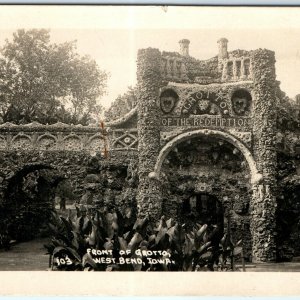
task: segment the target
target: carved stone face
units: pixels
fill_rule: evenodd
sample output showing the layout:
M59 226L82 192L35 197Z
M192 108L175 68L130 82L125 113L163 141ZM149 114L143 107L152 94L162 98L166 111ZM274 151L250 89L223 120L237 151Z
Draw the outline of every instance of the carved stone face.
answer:
M170 113L173 109L175 105L176 101L176 99L174 97L170 96L163 96L162 98L161 96L161 100L160 102L162 111L165 113Z
M232 101L233 107L234 112L238 115L244 115L245 113L248 109L249 103L247 99L245 98L234 97Z

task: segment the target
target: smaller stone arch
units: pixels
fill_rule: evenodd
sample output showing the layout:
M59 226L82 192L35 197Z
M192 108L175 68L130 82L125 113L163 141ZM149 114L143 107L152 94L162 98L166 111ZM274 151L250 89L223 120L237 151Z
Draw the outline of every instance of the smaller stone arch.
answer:
M55 149L57 142L57 137L49 133L45 133L37 138L37 145L40 150L51 150Z
M33 146L32 139L30 136L23 133L18 133L17 135L12 138L11 145L12 148L18 150L22 149L23 150L31 149Z
M79 151L83 149L83 145L81 140L79 136L73 133L67 136L63 139L63 146L64 150L73 151Z
M173 148L178 144L184 141L195 137L202 136L210 136L218 138L226 141L230 143L240 150L248 164L250 171L251 179L251 183L253 184L258 182L262 179L262 175L258 171L256 167L255 161L251 153L247 147L240 141L237 138L226 132L216 130L204 129L195 130L190 132L186 132L181 134L174 138L165 145L161 150L159 154L154 168L154 172L150 173L148 177L159 179L162 165L166 157Z
M97 152L101 152L103 150L104 142L103 137L100 133L96 133L88 139L87 146L88 149Z

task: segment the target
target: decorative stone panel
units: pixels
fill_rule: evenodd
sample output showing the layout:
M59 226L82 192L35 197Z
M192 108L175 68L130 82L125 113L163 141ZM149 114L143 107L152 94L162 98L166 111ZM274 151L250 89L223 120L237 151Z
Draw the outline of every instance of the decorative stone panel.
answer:
M7 123L0 125L0 150L14 151L19 150L58 151L62 150L67 151L84 151L96 153L103 153L105 147L111 151L119 150L136 151L138 146L137 128L127 129L118 129L113 127L104 129L97 127L73 125L69 125L62 123L58 123L50 125L43 125L36 122L24 125L18 125ZM130 115L133 116L137 113L135 108Z
M117 150L137 150L138 146L138 133L136 129L126 130L118 129L116 129L111 132L110 141L110 149Z

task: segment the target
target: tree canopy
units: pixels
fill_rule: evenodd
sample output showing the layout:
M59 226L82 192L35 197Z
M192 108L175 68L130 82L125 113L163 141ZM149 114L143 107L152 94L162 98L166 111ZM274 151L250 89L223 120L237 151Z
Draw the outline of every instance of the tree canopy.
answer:
M80 56L76 51L76 41L58 44L50 42L50 31L43 29L34 29L26 31L22 29L14 33L12 41L7 41L1 50L0 65L0 116L4 122L13 122L19 124L37 121L44 124L49 123L61 122L86 125L97 115L102 111L102 107L99 103L99 98L105 93L108 75L105 71L99 69L95 61L88 56Z
M137 98L136 93L137 95L136 87L128 87L128 88L127 92L122 95L119 95L112 103L108 110L106 110L104 114L106 121L111 121L119 118L123 116L136 106L137 102Z

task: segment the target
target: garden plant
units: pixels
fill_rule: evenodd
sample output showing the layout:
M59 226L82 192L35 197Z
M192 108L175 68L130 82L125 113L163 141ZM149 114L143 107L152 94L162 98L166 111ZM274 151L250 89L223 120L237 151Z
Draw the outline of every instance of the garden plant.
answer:
M76 207L76 213L69 211L68 217L63 217L54 212L49 226L52 233L51 244L45 245L50 256L49 264L52 270L121 271L220 271L235 270L233 257L241 254L240 240L235 246L227 234L221 239L216 238L219 234L219 228L215 226L209 226L205 224L196 224L192 230L186 230L184 224L180 225L172 219L167 219L163 216L155 225L147 218L135 218L133 211L128 207L122 215L117 209L110 212L104 210L88 211ZM155 254L155 261L149 257L148 253ZM101 256L97 256L100 252Z

